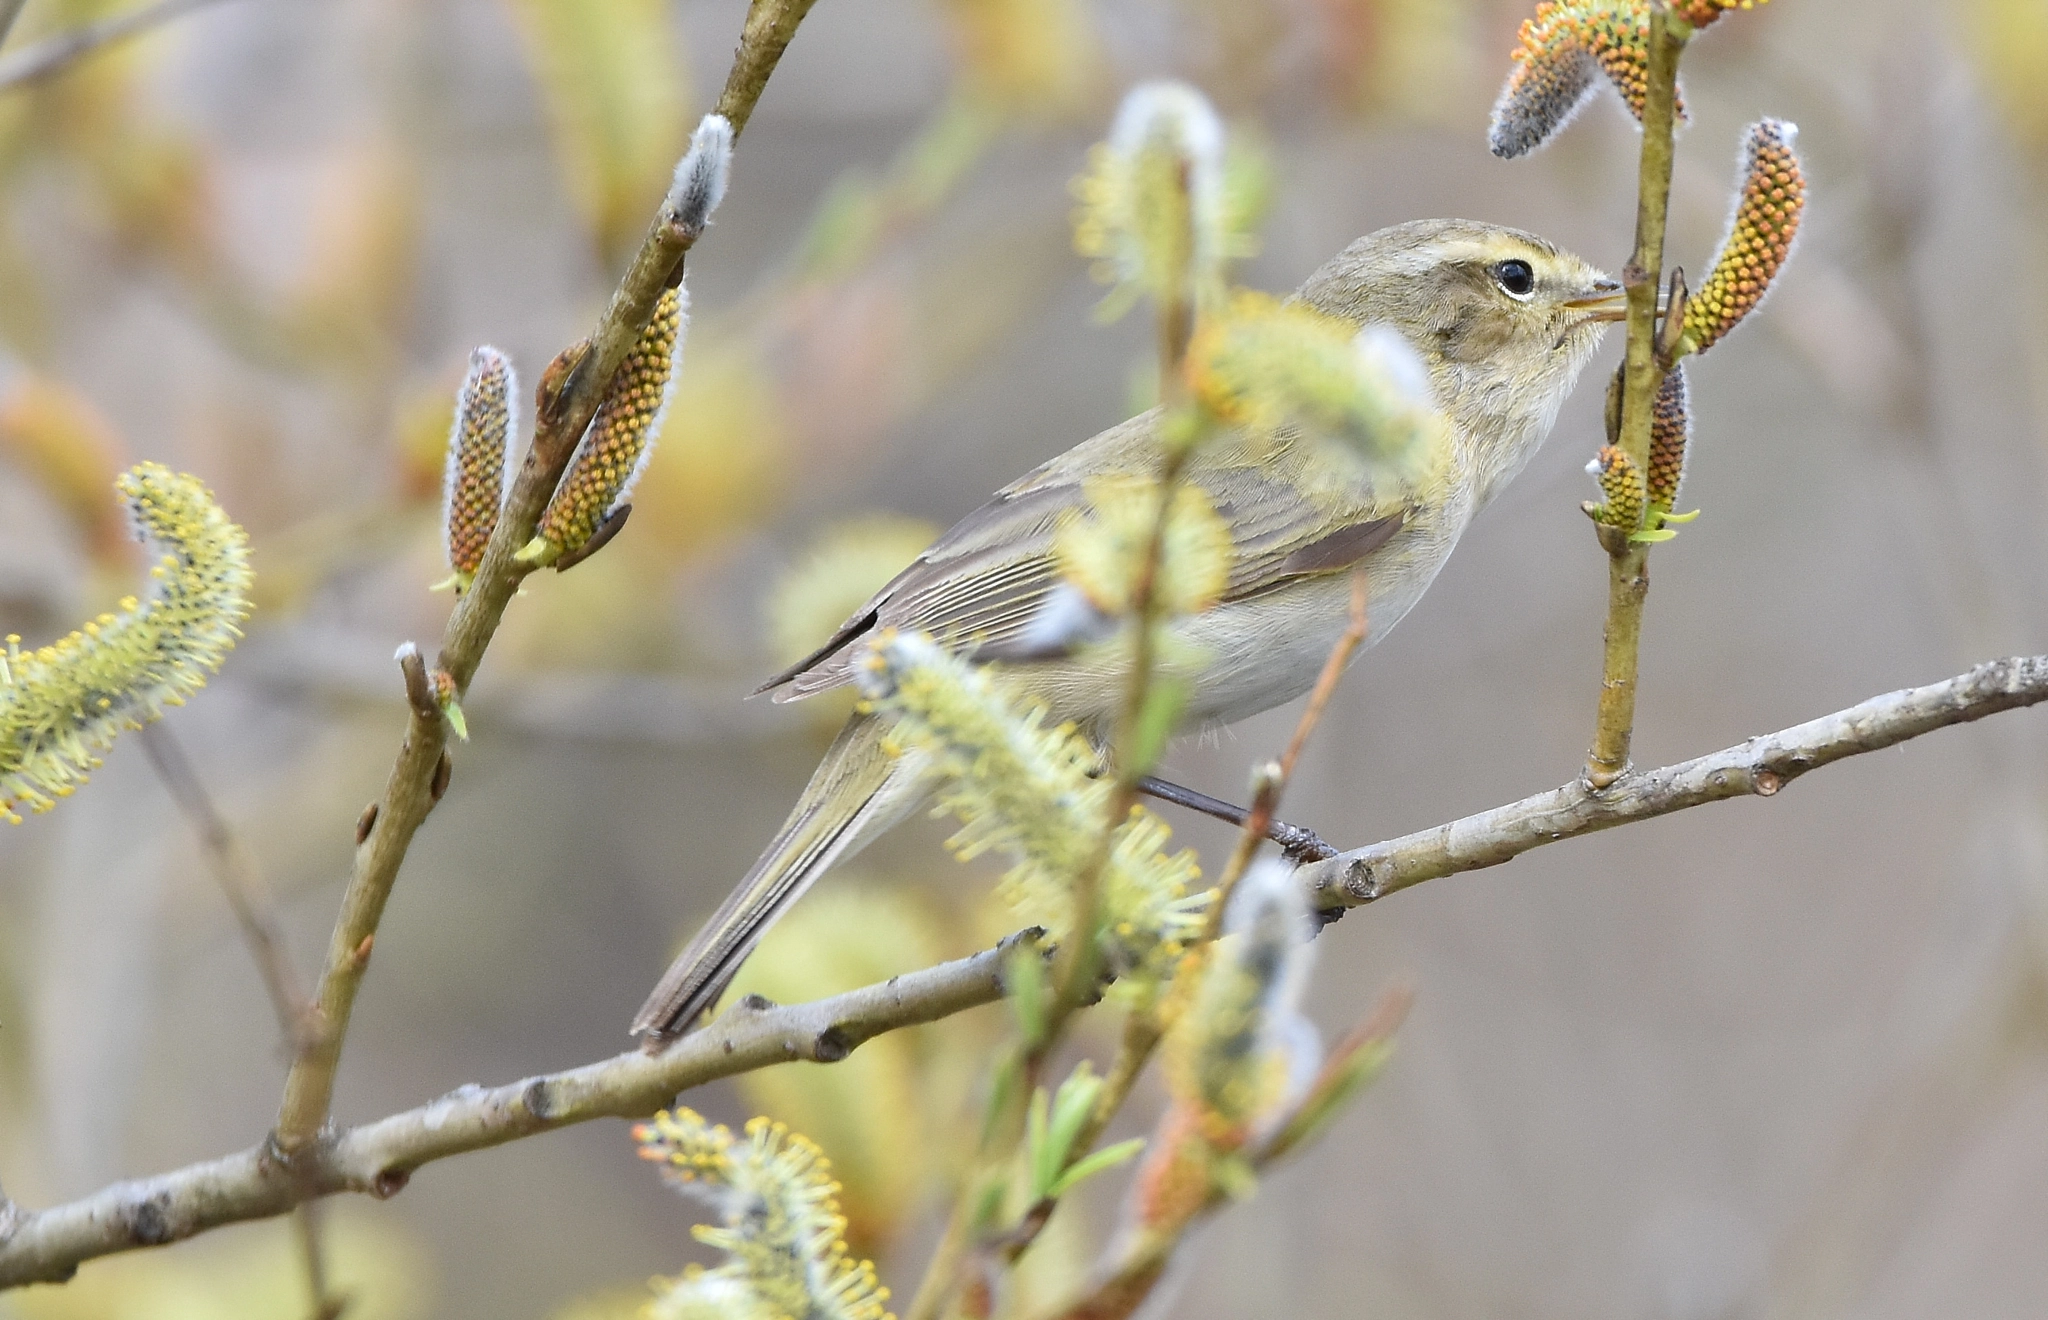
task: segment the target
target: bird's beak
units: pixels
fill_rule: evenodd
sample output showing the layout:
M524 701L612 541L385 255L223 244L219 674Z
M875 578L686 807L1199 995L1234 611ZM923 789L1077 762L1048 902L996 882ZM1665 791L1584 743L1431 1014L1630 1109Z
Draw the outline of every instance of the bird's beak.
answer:
M1626 292L1618 282L1606 278L1594 283L1586 296L1568 301L1563 304L1566 308L1585 313L1584 320L1599 322L1622 321L1627 317Z

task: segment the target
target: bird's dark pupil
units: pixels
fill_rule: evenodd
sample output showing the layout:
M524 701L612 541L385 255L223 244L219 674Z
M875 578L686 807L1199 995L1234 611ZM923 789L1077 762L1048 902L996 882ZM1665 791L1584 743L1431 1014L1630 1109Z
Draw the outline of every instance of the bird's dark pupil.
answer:
M1496 277L1504 289L1511 294L1522 295L1529 293L1533 287L1533 272L1528 264L1517 260L1502 262L1496 269Z

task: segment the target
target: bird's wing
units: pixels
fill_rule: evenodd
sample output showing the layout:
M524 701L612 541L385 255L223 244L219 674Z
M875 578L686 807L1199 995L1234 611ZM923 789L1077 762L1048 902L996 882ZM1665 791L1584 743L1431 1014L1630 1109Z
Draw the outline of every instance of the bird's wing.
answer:
M1082 481L1049 464L966 516L861 608L820 649L761 686L778 700L798 699L848 682L860 640L878 628L900 628L927 632L949 645L972 650L978 659L1022 659L1021 640L1060 577L1053 545L1059 525L1086 504ZM1304 495L1299 483L1270 474L1266 465L1227 461L1194 464L1185 479L1202 488L1230 529L1235 559L1222 601L1240 600L1302 577L1344 571L1399 532L1408 514L1400 503L1347 497L1333 513L1329 502Z

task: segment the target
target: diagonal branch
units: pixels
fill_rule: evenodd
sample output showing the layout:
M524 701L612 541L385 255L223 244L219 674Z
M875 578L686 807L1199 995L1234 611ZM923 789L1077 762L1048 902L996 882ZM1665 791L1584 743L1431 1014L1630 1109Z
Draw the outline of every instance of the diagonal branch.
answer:
M874 1035L954 1014L1001 998L1003 960L1020 944L1035 943L1038 932L1027 930L981 953L824 1000L788 1007L738 1008L655 1056L636 1049L597 1063L492 1088L467 1085L429 1104L342 1132L305 1152L287 1169L267 1143L157 1177L115 1184L80 1200L36 1212L0 1213L0 1288L68 1279L80 1263L100 1256L177 1241L229 1223L276 1216L314 1198L347 1191L387 1197L403 1188L416 1168L436 1160L603 1117L641 1117L671 1103L677 1093L732 1075L795 1060L835 1063Z
M1959 676L1935 684L1893 692L1812 721L1662 769L1627 773L1605 789L1594 790L1583 779L1523 800L1304 867L1299 873L1319 910L1357 906L1433 878L1498 865L1544 844L1739 796L1771 797L1797 776L1847 757L1887 748L1941 728L2048 701L2048 655L1986 662Z
M54 35L0 57L0 91L38 82L59 74L84 57L111 44L140 34L219 0L158 0L158 2ZM19 2L0 4L0 39L21 6Z
M702 232L664 203L590 337L559 354L543 375L537 394L535 434L472 583L447 623L436 664L464 694L510 602L530 568L514 557L530 537L612 379L650 321L660 295L680 279L684 256ZM278 1157L292 1161L315 1145L326 1122L348 1023L381 918L411 840L448 784L447 730L438 710L418 698L416 676L407 674L413 714L383 797L363 814L354 868L332 936L316 999L315 1036L297 1058L287 1079L272 1144ZM779 59L814 0L753 0L718 108L738 138Z
M430 1104L321 1139L286 1166L270 1143L158 1177L114 1185L69 1204L33 1212L0 1201L0 1289L69 1277L81 1262L108 1254L175 1241L224 1224L279 1215L312 1198L348 1191L391 1196L425 1163L601 1117L641 1115L706 1082L792 1060L837 1061L863 1041L901 1027L932 1021L1000 998L1003 960L1027 932L980 954L808 1005L732 1011L654 1057L635 1050L591 1065L491 1089L468 1085ZM1602 792L1578 782L1462 820L1307 866L1300 873L1321 908L1355 906L1438 876L1496 865L1545 843L1742 795L1772 796L1793 778L1829 763L2010 709L2048 702L2048 655L1993 661L1944 682L1887 694L1834 714L1664 769L1627 775Z

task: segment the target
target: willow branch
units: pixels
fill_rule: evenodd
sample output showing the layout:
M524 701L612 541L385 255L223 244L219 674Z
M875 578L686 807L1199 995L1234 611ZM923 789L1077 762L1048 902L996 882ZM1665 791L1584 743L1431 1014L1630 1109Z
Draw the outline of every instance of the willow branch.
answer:
M0 1288L68 1279L80 1263L97 1257L183 1239L222 1225L283 1214L302 1202L344 1191L393 1196L426 1163L599 1118L644 1116L672 1102L676 1094L718 1079L790 1061L837 1062L870 1037L939 1019L1001 998L1003 962L1013 948L1036 941L1036 932L1024 932L978 954L813 1003L756 1010L737 1008L655 1056L635 1049L600 1062L493 1088L468 1085L426 1105L341 1132L319 1143L286 1168L268 1143L153 1178L116 1184L77 1201L36 1212L14 1211L11 1232L0 1218Z
M1648 36L1647 89L1644 106L1635 251L1623 273L1628 306L1620 433L1614 440L1641 471L1647 471L1654 397L1663 373L1656 351L1656 314L1672 173L1677 71L1688 28L1673 19L1662 0L1652 0ZM1602 528L1602 540L1609 553L1609 602L1604 633L1603 676L1594 741L1588 753L1586 775L1594 787L1605 787L1626 772L1634 720L1642 613L1648 589L1647 545L1629 540L1630 528Z
M700 235L663 205L589 338L565 351L546 369L537 392L535 434L474 579L447 623L437 663L465 693L509 603L529 570L513 556L529 539L616 371L648 325L660 295L680 279L684 256ZM278 1156L290 1160L313 1145L326 1122L348 1022L382 914L411 840L447 785L446 730L437 707L430 715L414 694L413 715L383 796L365 816L355 864L330 944L316 1002L316 1037L289 1074L273 1140ZM816 0L753 0L719 106L737 138L797 26Z
M38 82L61 73L82 58L109 45L140 34L219 0L160 0L156 3L49 37L0 58L0 91ZM8 3L0 6L0 39L4 35L22 4Z
M1744 795L1770 798L1801 775L1845 758L1891 747L1936 730L2048 701L2048 655L1990 661L1943 682L1889 693L1823 717L1659 770L1627 773L1603 791L1579 780L1530 798L1304 867L1299 873L1318 910L1357 906L1433 878L1499 865L1538 846Z

